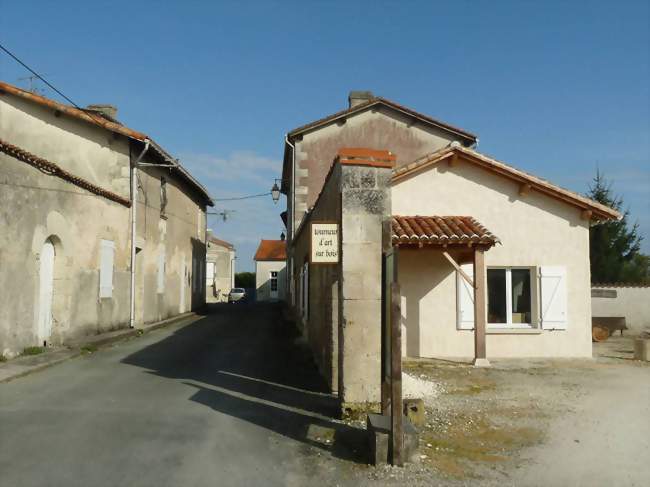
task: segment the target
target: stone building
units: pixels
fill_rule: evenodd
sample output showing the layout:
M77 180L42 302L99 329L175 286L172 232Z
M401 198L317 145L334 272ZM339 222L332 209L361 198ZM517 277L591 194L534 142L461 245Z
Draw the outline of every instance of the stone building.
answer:
M489 365L488 357L586 357L591 355L591 328L589 250L589 222L621 217L616 211L476 151L478 139L474 134L367 92L351 92L348 108L288 132L286 137L281 190L287 195L287 244L288 300L322 374L344 404L378 400L380 380L380 333L386 287L381 261L386 254L395 255L394 280L400 285L402 353L412 357L433 357L472 360L478 365ZM338 255L330 264L316 262L314 226L326 223L338 229Z
M0 82L0 286L0 353L11 357L27 346L58 345L81 336L158 321L201 307L204 303L206 205L213 206L209 194L181 165L150 137L122 125L116 118L116 109L109 106L94 106L78 109Z
M261 240L254 258L256 266L256 301L284 301L286 298L286 240Z
M234 286L235 266L236 254L234 246L230 243L217 238L208 230L206 264L206 302L211 303L228 301L228 294Z

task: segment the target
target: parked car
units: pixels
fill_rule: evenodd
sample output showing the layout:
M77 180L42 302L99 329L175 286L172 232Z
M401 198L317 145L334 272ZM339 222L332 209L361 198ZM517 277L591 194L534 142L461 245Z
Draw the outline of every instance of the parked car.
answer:
M245 289L241 288L233 288L229 293L228 298L228 302L230 303L234 303L236 302L245 300L246 296L246 292Z

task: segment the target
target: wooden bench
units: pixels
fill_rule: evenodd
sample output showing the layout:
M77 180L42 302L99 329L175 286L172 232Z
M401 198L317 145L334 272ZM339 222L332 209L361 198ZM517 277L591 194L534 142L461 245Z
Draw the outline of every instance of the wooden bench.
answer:
M592 317L592 329L596 328L600 328L608 330L610 336L612 334L617 330L620 330L621 336L623 335L623 330L628 329L625 317Z

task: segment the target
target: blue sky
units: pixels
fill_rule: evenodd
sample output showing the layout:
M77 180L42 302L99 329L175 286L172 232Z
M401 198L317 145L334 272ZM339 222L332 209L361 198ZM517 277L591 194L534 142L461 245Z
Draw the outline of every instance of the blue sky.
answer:
M479 150L573 190L584 193L598 166L614 183L646 237L643 248L650 253L650 2L536 2L530 1L372 2L144 2L49 2L0 0L0 41L79 104L112 103L119 107L119 117L126 125L148 133L192 170L217 198L266 192L280 174L284 134L290 129L346 107L347 93L352 89L365 89L480 135ZM208 224L219 236L237 245L239 270L253 270L252 255L260 238L278 238L283 228L279 214L285 202L274 205L269 197L216 205L218 209L237 210L226 223L213 216ZM0 52L0 80L24 86L25 71Z

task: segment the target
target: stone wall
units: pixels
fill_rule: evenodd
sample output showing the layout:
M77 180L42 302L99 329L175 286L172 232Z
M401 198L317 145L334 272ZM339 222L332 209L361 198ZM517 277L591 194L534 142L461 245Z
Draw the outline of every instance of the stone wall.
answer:
M308 307L306 313L301 304L301 272L296 272L294 284L297 298L296 309L303 332L310 345L319 368L333 391L337 391L342 404L379 401L380 387L381 287L382 263L382 223L390 214L390 195L389 184L394 157L382 150L385 160L377 161L378 151L370 151L375 157L363 158L366 149L355 149L356 157L346 158L346 150L342 149L330 170L320 195L297 231L293 249L298 270L309 258L310 223L326 221L339 223L339 264L311 264L308 271L309 281Z
M631 334L638 334L644 331L650 331L650 286L628 286L621 284L610 285L604 284L592 287L592 296L591 301L593 317L625 317L627 325Z
M129 326L130 304L130 208L37 169L8 155L0 154L0 336L0 355L13 356L27 346L43 345L37 332L41 299L39 292L41 253L46 242L51 242L54 248L52 307L52 332L46 344L62 344L68 340ZM205 257L205 203L188 184L166 169L150 167L139 171L136 277L136 324L152 322L200 307L204 303L203 284L194 279L194 275L204 273ZM3 140L58 165L67 171L130 200L130 164L142 150L143 144L40 105L0 94L0 131ZM111 297L100 297L100 265L103 239L114 246ZM164 291L158 293L157 282L159 253L165 250ZM160 213L160 177L166 177L168 201L165 216ZM146 157L143 162L158 162Z

